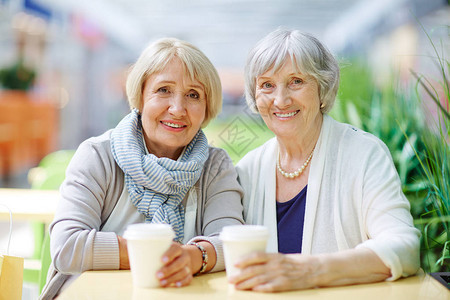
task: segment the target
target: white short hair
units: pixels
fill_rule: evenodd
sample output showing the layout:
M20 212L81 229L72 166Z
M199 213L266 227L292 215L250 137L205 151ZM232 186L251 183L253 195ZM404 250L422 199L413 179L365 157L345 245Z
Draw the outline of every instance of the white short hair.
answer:
M277 29L266 36L258 42L250 52L247 59L245 70L245 96L247 103L252 110L257 112L255 100L256 88L256 78L270 70L277 71L282 67L286 58L289 56L296 66L296 71L314 77L318 83L320 100L322 104L321 111L323 113L330 111L334 103L339 84L339 67L337 61L327 48L317 39L311 35L297 30Z

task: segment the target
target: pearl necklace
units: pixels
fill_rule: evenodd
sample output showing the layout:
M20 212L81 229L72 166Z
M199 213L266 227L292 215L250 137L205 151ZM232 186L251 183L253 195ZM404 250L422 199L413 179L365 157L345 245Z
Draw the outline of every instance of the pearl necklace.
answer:
M278 170L284 177L289 178L293 178L297 177L302 174L304 170L308 165L313 155L314 149L314 147L309 156L302 166L297 170L294 172L290 173L286 172L281 168L280 163L280 154L278 151L277 164L277 168Z

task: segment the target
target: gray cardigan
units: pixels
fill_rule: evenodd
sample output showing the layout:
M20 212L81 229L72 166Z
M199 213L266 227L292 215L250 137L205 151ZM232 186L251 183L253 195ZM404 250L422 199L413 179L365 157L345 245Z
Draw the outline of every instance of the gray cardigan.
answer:
M50 226L51 248L52 263L48 272L46 284L39 299L53 299L62 286L71 275L78 274L86 270L119 269L119 250L117 238L117 232L103 232L102 228L110 216L124 189L124 173L115 162L110 149L110 140L112 129L100 136L91 138L83 142L77 150L66 171L66 178L60 189L61 196L59 201L54 220ZM218 235L222 227L229 225L243 224L243 209L241 201L243 191L237 180L237 175L231 160L226 152L221 149L209 147L209 155L200 178L194 187L197 202L195 218L195 235L192 240L207 240L212 243L216 250L217 256L217 262L212 271L219 271L224 269L224 263L222 247ZM182 201L186 204L186 198Z

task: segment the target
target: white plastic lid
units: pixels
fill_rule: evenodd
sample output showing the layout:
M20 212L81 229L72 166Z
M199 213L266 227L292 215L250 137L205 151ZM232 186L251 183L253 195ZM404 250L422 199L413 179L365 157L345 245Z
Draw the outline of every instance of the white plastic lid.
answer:
M161 238L166 237L172 239L176 236L170 224L145 223L137 223L128 225L124 233L124 239L144 239Z
M259 225L234 225L230 226L224 226L220 234L220 239L225 241L236 240L254 240L267 239L269 236L269 232L267 227Z

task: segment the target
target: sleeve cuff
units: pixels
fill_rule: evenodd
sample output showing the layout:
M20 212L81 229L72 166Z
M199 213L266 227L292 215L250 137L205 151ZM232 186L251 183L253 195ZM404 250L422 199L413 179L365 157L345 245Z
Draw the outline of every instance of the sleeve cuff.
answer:
M95 237L93 251L93 270L119 269L120 265L119 254L119 247L117 237L114 232L97 232Z
M379 245L373 240L368 240L361 244L356 246L356 248L367 248L373 251L382 261L390 270L391 276L385 280L388 281L394 281L401 277L402 277L402 266L400 261L398 257L392 249Z
M207 273L222 271L225 269L223 250L223 246L221 240L217 237L216 237L197 236L188 241L188 243L193 242L207 241L208 242L212 244L215 250L216 254L216 263L214 267L208 272Z

